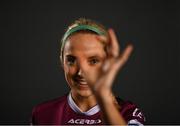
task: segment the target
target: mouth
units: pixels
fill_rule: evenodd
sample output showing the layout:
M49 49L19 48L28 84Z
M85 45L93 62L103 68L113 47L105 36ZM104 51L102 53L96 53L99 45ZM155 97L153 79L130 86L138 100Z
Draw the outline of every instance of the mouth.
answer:
M82 89L88 89L89 87L86 81L84 80L86 79L74 79L74 80L79 88Z
M75 82L83 85L87 85L87 82L83 79L75 79Z

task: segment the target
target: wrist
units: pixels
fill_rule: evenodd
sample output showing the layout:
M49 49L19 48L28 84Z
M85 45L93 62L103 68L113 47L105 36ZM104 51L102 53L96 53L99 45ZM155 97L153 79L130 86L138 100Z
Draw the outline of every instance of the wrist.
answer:
M102 102L103 103L113 103L113 94L111 90L107 89L105 89L97 91L94 93L98 101Z

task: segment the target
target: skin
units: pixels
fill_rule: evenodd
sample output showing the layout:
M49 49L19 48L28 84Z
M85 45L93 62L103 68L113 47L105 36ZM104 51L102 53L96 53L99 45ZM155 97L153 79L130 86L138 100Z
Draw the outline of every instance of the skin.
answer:
M126 123L119 112L111 89L114 80L118 72L127 61L133 49L132 45L128 45L121 54L120 51L117 39L113 29L108 30L109 37L101 36L95 34L83 32L79 32L75 33L68 38L64 47L63 66L64 71L66 80L68 84L71 89L71 93L73 98L75 102L82 111L86 111L88 110L97 104L99 104L101 108L103 117L105 123L110 124L122 124L126 124ZM106 50L104 49L106 45Z

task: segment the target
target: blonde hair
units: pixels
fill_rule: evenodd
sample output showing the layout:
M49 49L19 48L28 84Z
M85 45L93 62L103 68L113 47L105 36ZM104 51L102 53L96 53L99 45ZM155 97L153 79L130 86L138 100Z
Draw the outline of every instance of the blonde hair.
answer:
M108 36L108 32L106 27L100 23L96 21L89 19L84 18L80 18L76 20L71 24L70 24L66 30L65 29L65 33L62 38L61 41L60 57L61 63L63 63L63 56L64 46L66 41L68 37L72 35L74 33L81 32L85 32L97 34L102 34L106 36ZM73 32L69 33L71 29L72 30L74 28L76 28L80 26L86 26L86 28L76 30ZM91 28L90 29L88 28L87 27L87 26Z

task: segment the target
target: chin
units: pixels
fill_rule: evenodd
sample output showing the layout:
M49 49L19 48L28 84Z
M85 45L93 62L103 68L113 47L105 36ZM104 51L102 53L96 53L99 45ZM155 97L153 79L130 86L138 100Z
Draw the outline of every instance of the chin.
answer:
M93 94L89 87L86 85L78 85L75 83L68 83L71 89L71 91L74 95L78 97L78 96L83 97L88 97L93 96Z
M79 90L77 91L77 95L78 95L82 97L88 97L93 96L93 93L89 90Z

